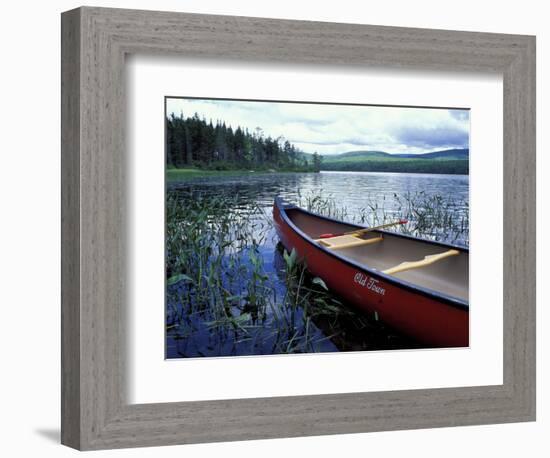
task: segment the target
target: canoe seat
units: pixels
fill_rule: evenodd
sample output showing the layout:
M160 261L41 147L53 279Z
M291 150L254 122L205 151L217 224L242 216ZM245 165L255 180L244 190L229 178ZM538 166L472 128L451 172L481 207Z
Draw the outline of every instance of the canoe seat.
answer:
M457 250L452 249L442 253L430 255L425 256L422 260L416 261L410 261L404 262L388 269L384 270L383 273L388 274L393 274L430 265L438 261L446 258L452 256L458 255L460 252Z
M330 237L332 238L317 239L316 241L322 245L328 248L333 249L340 249L361 246L379 242L383 240L382 236L367 239L363 239L357 236L353 235L341 235L343 236Z

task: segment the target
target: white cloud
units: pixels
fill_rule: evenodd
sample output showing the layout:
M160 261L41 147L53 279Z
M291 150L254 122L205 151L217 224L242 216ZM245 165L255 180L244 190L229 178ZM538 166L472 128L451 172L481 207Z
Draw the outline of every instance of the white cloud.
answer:
M201 118L214 121L220 120L235 128L240 126L252 132L259 126L265 134L275 138L282 136L303 150L310 153L316 151L322 154L335 154L357 149L385 151L391 153L417 153L433 151L448 148L459 148L468 147L469 129L469 111L444 109L338 105L275 102L237 101L198 99L168 98L167 103L167 114L191 116L197 112Z

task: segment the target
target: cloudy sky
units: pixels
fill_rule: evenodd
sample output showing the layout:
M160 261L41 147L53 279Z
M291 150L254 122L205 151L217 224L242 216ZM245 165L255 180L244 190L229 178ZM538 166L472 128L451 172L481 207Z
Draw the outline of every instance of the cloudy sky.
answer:
M469 111L440 109L310 104L269 102L230 101L220 100L169 98L167 102L167 114L190 116L197 112L201 118L214 121L221 120L235 128L239 126L246 128L252 133L261 128L265 136L283 137L307 153L334 154L355 150L374 150L392 153L421 153L453 148L467 148L469 144Z

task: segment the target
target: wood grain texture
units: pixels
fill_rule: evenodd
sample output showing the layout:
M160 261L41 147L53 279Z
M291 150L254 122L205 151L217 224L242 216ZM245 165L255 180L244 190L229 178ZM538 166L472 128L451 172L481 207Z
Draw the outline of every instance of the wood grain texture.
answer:
M535 416L535 38L526 36L235 17L94 8L87 7L62 14L62 162L63 174L62 219L62 320L63 332L62 443L78 449L97 449L360 432L534 420ZM377 66L433 70L495 72L504 74L504 385L420 390L137 405L129 405L125 396L125 314L127 305L126 226L126 175L124 57L129 53L173 54L181 56L263 62L267 65L279 64L360 67Z
M62 288L61 295L62 307L61 346L62 372L61 377L62 443L78 448L80 444L80 333L80 285L79 272L80 254L79 250L80 206L79 202L80 190L79 156L80 142L80 16L78 11L70 11L63 16L61 35L61 91L62 95L61 106L62 127L61 138L61 173L62 241L61 245L62 267L61 274Z

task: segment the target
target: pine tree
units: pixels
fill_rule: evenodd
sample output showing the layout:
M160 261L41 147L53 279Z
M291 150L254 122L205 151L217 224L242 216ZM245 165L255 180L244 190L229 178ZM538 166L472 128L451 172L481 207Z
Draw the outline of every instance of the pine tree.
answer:
M252 135L246 128L227 126L222 120L216 120L215 124L211 121L200 117L197 112L191 117L185 117L183 113L178 116L172 113L166 120L166 162L169 167L197 166L217 169L255 167L262 168L307 170L309 165L302 152L294 145L282 137L274 138L270 136L266 136L261 128L257 127ZM320 168L321 158L316 152L313 156L313 161L316 171Z
M316 151L315 153L314 151L312 160L313 162L313 169L315 172L319 172L321 168L322 158Z

